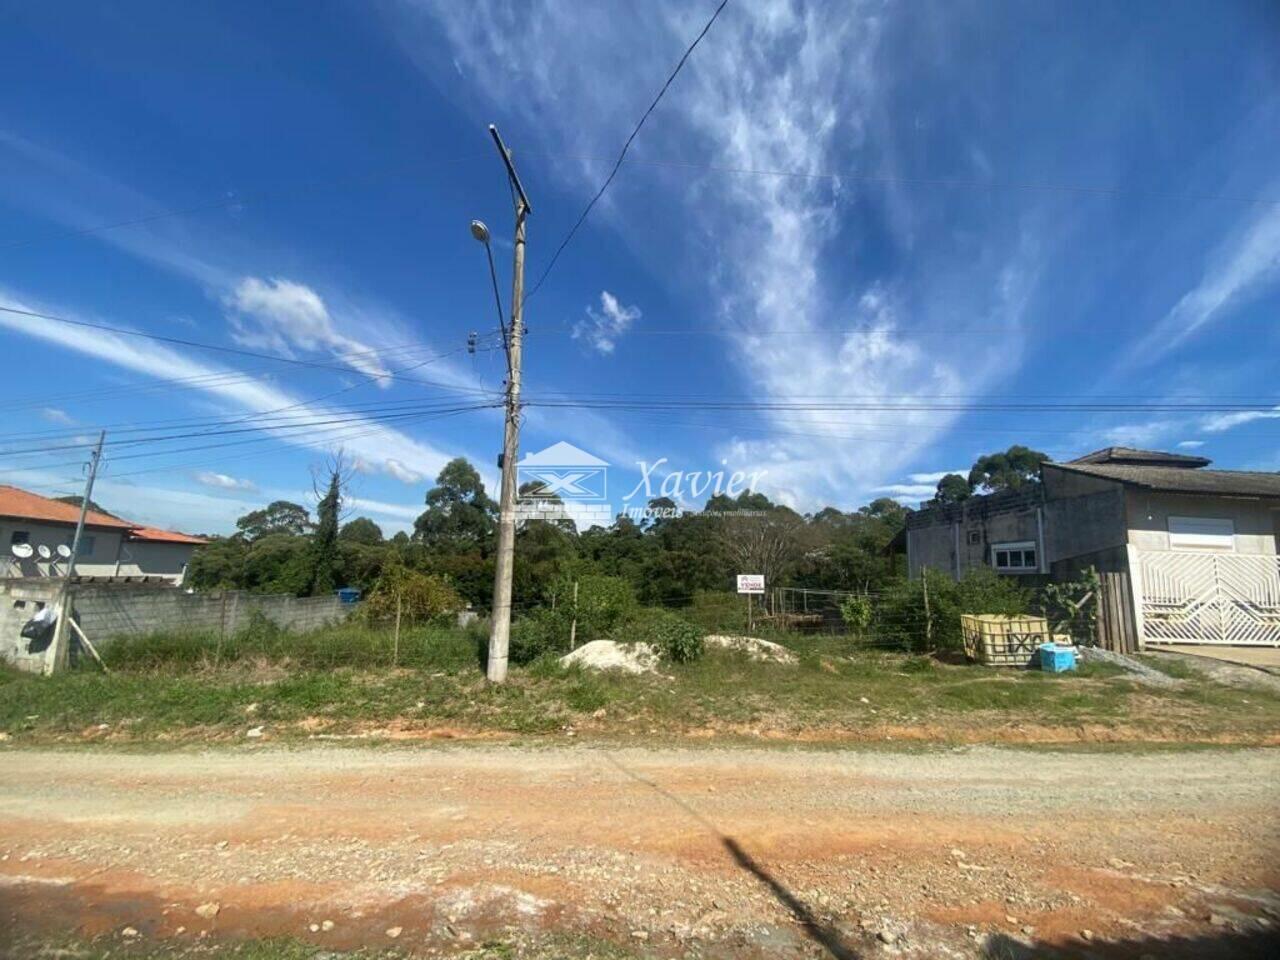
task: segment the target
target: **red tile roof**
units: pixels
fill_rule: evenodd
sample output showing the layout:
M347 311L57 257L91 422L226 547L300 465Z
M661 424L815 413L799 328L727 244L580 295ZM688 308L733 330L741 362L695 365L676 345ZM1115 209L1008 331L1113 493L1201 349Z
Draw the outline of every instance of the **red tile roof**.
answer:
M127 536L131 540L154 542L164 542L199 545L207 544L209 540L179 532L147 527L134 527Z
M0 485L0 517L70 525L74 526L78 521L80 508L75 505L48 498L9 485ZM129 539L140 541L182 543L197 545L206 544L207 540L182 533L143 526L90 509L86 515L86 526L126 531Z
M9 485L0 485L0 516L22 519L74 525L78 522L80 508L75 505L51 499ZM94 527L127 530L135 526L129 522L90 509L86 515L86 525Z

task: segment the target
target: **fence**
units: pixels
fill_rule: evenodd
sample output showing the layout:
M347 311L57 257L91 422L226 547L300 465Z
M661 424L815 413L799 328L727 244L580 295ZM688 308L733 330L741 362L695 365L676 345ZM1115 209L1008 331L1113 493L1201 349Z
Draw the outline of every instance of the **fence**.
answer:
M342 620L355 608L333 596L300 598L289 595L256 595L241 591L189 594L174 588L141 587L121 585L84 585L73 588L73 603L77 623L99 650L116 638L165 632L233 634L245 626L256 613L283 628L296 631L309 631ZM26 640L19 635L22 625L45 606L56 603L60 582L23 580L0 581L0 655L24 670L41 670L46 652L28 653Z

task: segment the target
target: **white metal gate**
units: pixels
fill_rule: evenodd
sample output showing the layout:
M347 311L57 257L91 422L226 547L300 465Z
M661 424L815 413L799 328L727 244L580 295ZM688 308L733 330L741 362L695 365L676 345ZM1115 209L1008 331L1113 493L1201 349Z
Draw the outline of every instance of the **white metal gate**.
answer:
M1130 549L1130 566L1141 637L1147 643L1183 643L1280 646L1280 556L1180 551L1149 552Z

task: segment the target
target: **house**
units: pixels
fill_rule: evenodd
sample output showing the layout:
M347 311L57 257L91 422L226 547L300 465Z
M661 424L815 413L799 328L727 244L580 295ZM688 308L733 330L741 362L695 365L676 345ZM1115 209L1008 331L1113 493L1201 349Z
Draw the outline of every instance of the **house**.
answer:
M1034 583L1075 578L1086 566L1130 577L1139 641L1280 644L1280 473L1212 470L1206 457L1111 446L1065 463L1045 462L1041 467L1039 485L1022 491L1006 491L953 504L929 503L908 515L904 537L910 577L918 577L924 567L958 577L978 565Z
M87 511L76 567L76 577L108 580L137 579L180 585L194 548L207 541L190 535L151 528L91 509ZM0 485L0 565L0 577L11 579L63 577L81 508L12 486Z

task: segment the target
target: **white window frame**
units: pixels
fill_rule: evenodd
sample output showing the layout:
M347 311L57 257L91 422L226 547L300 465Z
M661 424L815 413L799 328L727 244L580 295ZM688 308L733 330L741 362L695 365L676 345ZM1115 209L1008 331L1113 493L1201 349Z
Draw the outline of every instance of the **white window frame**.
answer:
M999 573L1020 575L1040 573L1039 561L1040 557L1038 543L1032 540L997 543L991 544L991 566ZM1002 552L1011 555L1015 553L1024 561L1026 551L1031 551L1033 555L1033 562L1029 565L1000 565L999 557Z
M1224 517L1194 517L1169 515L1166 522L1170 549L1178 551L1207 552L1235 552L1235 532L1233 519ZM1184 529L1175 530L1176 525Z

